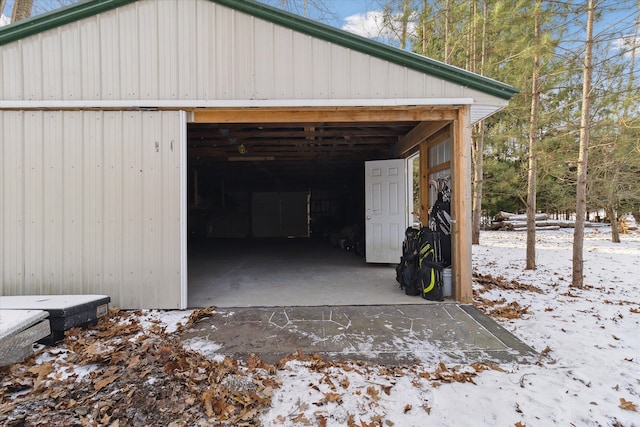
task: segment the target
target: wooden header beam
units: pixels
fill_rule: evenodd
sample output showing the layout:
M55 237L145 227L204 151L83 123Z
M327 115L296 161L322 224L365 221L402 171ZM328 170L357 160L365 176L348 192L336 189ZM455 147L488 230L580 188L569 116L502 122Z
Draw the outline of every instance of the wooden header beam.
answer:
M329 107L289 108L272 108L268 107L262 108L222 108L200 109L193 110L193 122L202 123L299 123L318 122L322 123L333 122L383 122L416 121L422 122L429 121L451 121L457 117L457 108L453 107L423 106L404 106L400 107Z
M406 135L400 139L396 145L394 154L398 157L402 157L404 154L409 152L422 142L446 126L450 121L434 121L428 122L426 121L419 124Z

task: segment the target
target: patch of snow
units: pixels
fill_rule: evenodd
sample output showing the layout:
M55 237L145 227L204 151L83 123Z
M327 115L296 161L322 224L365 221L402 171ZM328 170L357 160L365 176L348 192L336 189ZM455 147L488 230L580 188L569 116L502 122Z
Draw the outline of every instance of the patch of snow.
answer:
M220 361L224 359L224 355L222 355L218 352L223 346L219 344L201 337L194 337L194 338L183 340L182 344L184 348L193 351L198 352L207 358L213 360Z
M185 325L194 310L141 310L141 314L139 318L141 324L144 329L148 329L154 325L158 325L164 328L166 333L173 333L181 326Z

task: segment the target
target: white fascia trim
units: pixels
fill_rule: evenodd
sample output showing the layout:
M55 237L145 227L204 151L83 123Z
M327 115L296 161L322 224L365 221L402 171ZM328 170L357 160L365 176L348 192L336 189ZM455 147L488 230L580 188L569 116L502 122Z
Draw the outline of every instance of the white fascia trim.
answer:
M0 109L133 109L137 108L152 109L181 109L204 108L274 107L353 107L415 106L470 105L474 104L473 98L399 98L397 99L303 99L261 100L252 99L244 100L16 100L0 101Z

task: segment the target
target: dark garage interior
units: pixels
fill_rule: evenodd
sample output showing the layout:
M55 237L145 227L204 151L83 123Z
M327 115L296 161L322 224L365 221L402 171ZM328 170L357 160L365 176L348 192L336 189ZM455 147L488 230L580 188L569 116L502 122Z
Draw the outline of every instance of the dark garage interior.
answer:
M296 298L287 305L310 305L396 302L395 296L407 303L419 303L419 298L406 297L396 285L393 266L366 264L364 258L364 161L392 158L397 140L416 126L416 122L355 122L349 123L194 123L188 124L188 226L189 306L251 306L280 305L284 296ZM357 301L337 298L329 288L333 285L344 287L347 281ZM368 287L378 287L377 294L371 301L367 295L372 293ZM298 292L306 286L314 288L314 292Z

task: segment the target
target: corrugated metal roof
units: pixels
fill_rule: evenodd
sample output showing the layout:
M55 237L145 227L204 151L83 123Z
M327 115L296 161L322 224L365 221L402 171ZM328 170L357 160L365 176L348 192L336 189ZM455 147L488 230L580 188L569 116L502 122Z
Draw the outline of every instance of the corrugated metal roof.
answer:
M323 24L252 0L208 0L213 2L299 32L402 66L507 100L519 92L516 88L489 78L481 76L447 64L409 52ZM137 1L138 0L89 0L15 23L0 29L0 45L7 44L38 33L70 23Z

